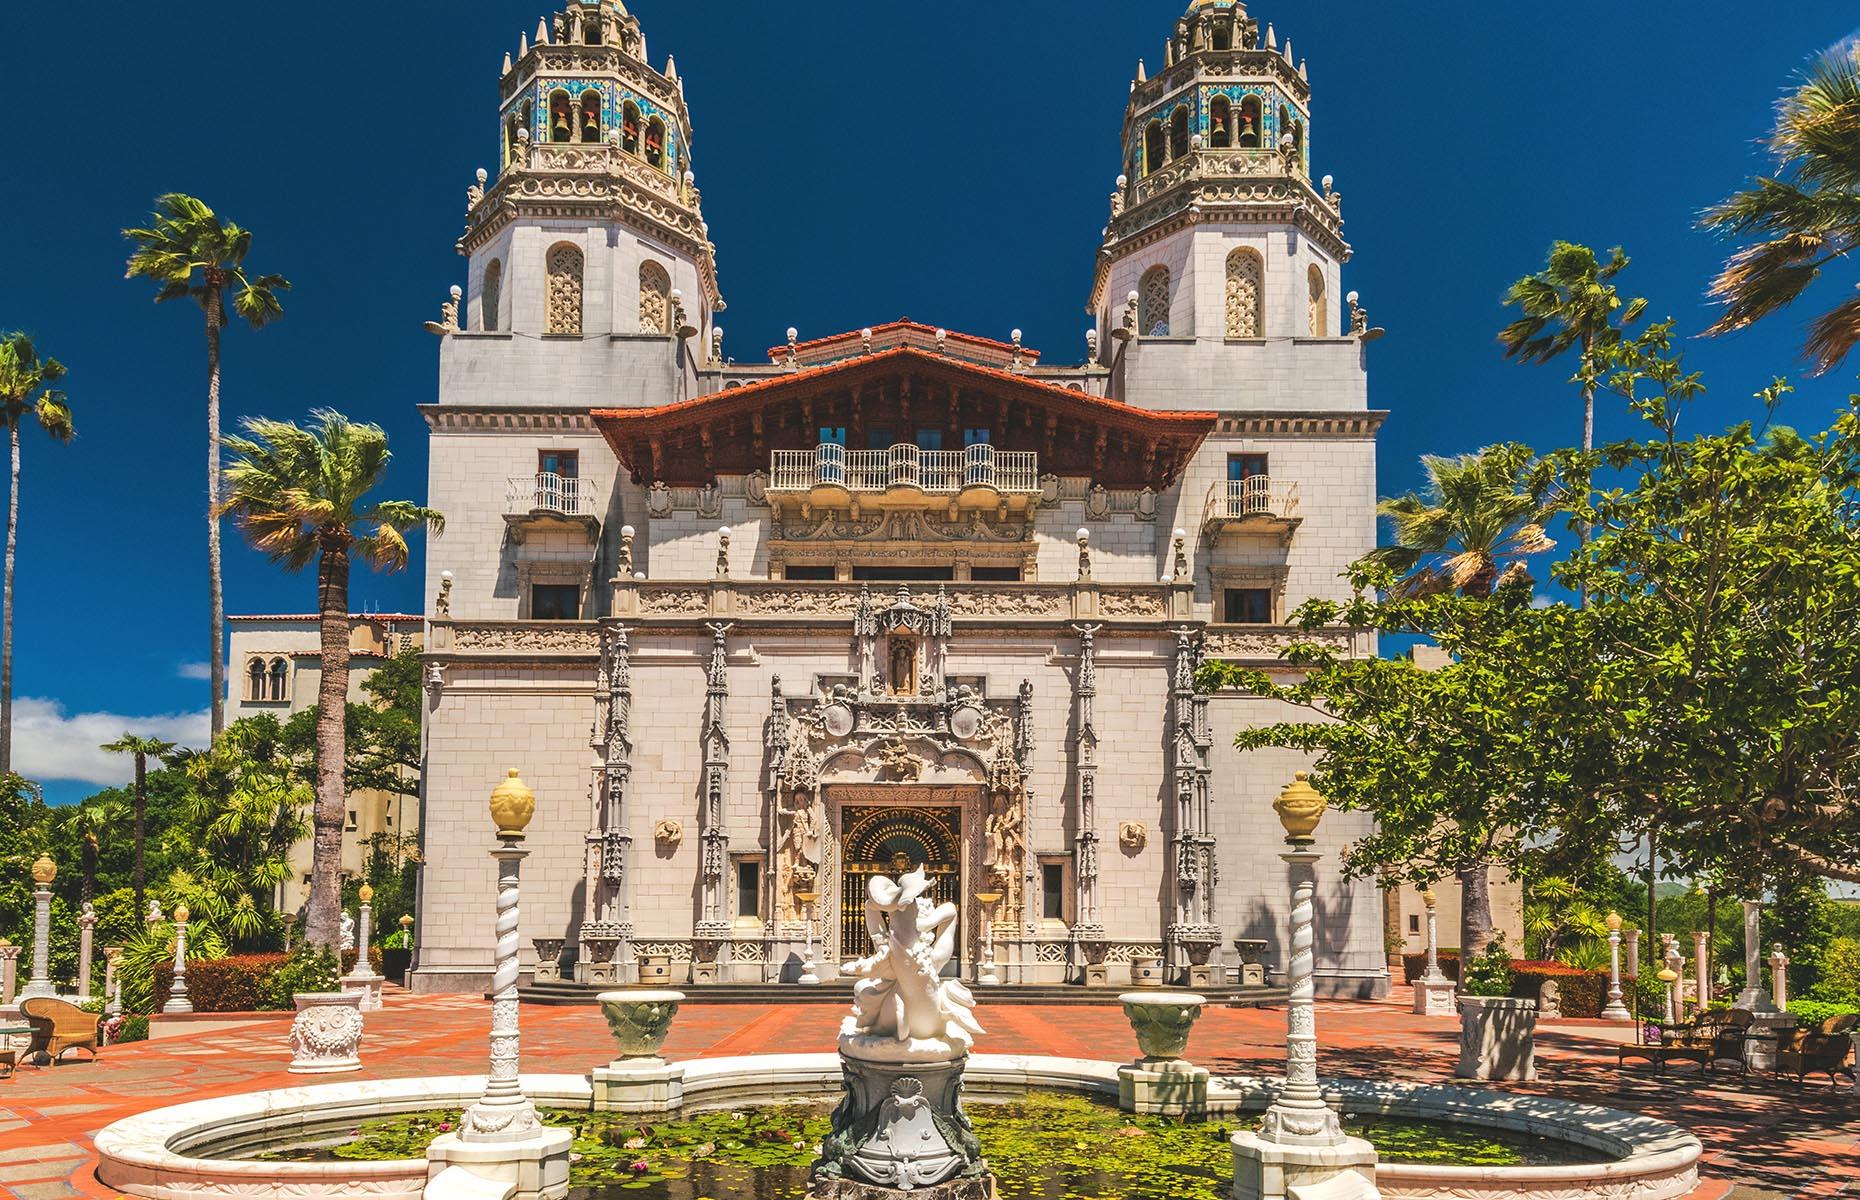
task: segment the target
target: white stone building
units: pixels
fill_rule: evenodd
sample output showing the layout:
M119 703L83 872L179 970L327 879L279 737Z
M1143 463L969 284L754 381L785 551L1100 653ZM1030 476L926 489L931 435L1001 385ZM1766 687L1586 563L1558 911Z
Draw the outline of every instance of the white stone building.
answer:
M316 705L321 673L320 629L317 615L252 615L229 615L227 708L229 721L259 715L273 715L281 722ZM382 833L406 838L417 834L419 804L409 795L367 789L349 795L342 840L341 871L346 877L363 871L371 839ZM390 657L423 644L424 617L404 614L351 614L349 700L353 703L373 703L373 698L363 689L366 682ZM279 887L278 912L298 912L308 899L313 847L307 836L293 845L291 855L292 876Z
M1343 296L1340 197L1308 169L1310 93L1302 67L1240 3L1198 0L1175 26L1161 71L1134 83L1124 125L1125 161L1092 274L1084 361L1057 367L1031 347L901 322L776 347L756 366L725 360L716 262L692 168L690 119L675 66L651 67L640 24L615 0L557 12L511 56L500 85L504 164L470 191L463 302L442 323L440 396L423 409L431 431L429 500L449 521L429 552L428 751L417 990L481 989L490 972L493 881L486 796L508 767L518 767L539 796L524 869L525 965L587 983L633 980L643 957L671 958L677 981L786 981L799 976L809 895L821 921L823 973L864 946L856 914L865 877L905 861L924 864L965 914L959 970L976 974L992 909L995 957L1006 982L1120 981L1149 956L1200 985L1225 979L1235 939L1261 939L1282 963L1287 884L1273 799L1304 761L1297 753L1236 753L1234 730L1290 715L1257 698L1195 695L1191 674L1205 657L1275 666L1299 602L1348 594L1339 572L1375 543L1375 434L1384 414L1368 406L1365 314ZM1382 902L1374 882L1341 880L1334 853L1365 828L1362 815L1332 814L1321 830L1319 978L1331 992L1371 995L1387 987ZM1367 634L1327 634L1357 653L1375 652Z

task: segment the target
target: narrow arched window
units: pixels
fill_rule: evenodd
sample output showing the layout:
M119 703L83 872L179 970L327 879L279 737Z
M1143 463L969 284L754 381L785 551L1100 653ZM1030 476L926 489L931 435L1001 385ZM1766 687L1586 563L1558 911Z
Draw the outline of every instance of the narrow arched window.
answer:
M480 301L480 330L495 331L499 329L501 296L501 284L502 268L500 260L493 259L486 266L481 284Z
M1262 144L1262 127L1261 106L1259 98L1253 94L1242 97L1237 120L1236 143L1240 148L1259 148Z
M551 94L549 123L550 141L557 143L566 143L572 141L573 129L573 122L570 97L566 91L559 90Z
M1226 260L1225 281L1226 314L1225 333L1227 338L1257 338L1262 336L1263 322L1262 304L1264 264L1260 254L1251 248L1243 247L1231 252Z
M1171 159L1183 157L1189 152L1189 117L1187 105L1179 105L1172 114L1169 125L1169 154Z
M582 94L579 115L579 140L585 144L598 144L602 138L602 97L598 91L591 89Z
M1165 157L1164 130L1160 121L1151 121L1145 128L1145 153L1144 170L1146 174L1158 170L1164 165Z
M603 27L605 16L588 19L584 25L584 44L590 46L598 46L603 44Z
M1233 144L1233 118L1231 101L1225 95L1216 95L1210 103L1210 121L1209 142L1210 148L1230 148Z
M1170 331L1171 281L1169 269L1160 265L1150 269L1142 278L1139 293L1139 331L1143 337L1168 336Z
M283 701L287 699L288 676L288 664L283 658L273 659L270 665L268 698L272 701Z
M663 121L655 116L647 122L645 137L645 157L648 164L662 169L665 163L666 129Z
M671 284L667 270L657 262L648 260L641 264L639 272L639 319L641 333L666 334L671 332L669 296Z
M507 122L506 129L504 162L507 166L516 159L519 145L519 131L521 124L518 114L512 113Z
M248 662L246 696L248 700L261 701L266 699L266 665L261 658L253 658Z
M546 261L547 276L545 334L580 334L582 330L583 274L583 256L580 248L568 243L559 243L549 250Z
M641 147L641 122L640 111L634 103L629 101L624 104L622 112L622 147L628 154L639 155Z
M1233 49L1233 24L1231 20L1224 20L1217 18L1213 26L1212 39L1212 48L1217 51L1227 51Z
M1314 264L1308 269L1309 317L1309 329L1312 337L1328 337L1328 311L1325 276L1321 268Z
M1306 169L1306 152L1304 127L1301 120L1294 120L1292 127L1294 165L1301 171Z

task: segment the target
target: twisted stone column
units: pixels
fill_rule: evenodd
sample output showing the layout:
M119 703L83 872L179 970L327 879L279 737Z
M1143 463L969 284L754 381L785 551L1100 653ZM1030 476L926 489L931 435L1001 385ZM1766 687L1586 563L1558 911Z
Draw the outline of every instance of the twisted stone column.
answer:
M520 1051L518 1004L520 864L528 852L506 842L491 852L499 867L495 925L496 938L490 1040L490 1070L484 1094L462 1116L458 1137L465 1142L512 1142L535 1136L541 1128L534 1105L522 1092L519 1075Z
M1265 1116L1260 1133L1262 1140L1284 1144L1319 1146L1339 1145L1345 1139L1337 1116L1323 1100L1316 1069L1314 923L1315 868L1317 853L1300 849L1280 855L1290 868L1293 881L1288 970L1286 1085Z

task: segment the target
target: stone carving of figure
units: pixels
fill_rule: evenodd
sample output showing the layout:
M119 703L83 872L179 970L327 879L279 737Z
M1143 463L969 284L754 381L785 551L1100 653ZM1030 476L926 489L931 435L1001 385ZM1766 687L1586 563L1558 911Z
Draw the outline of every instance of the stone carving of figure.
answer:
M785 898L789 919L801 919L800 905L793 899L793 890L804 890L815 879L819 860L819 832L815 816L812 792L786 792L785 818L778 849L779 878L787 878L791 884L789 893Z
M998 806L989 813L985 827L986 843L984 865L993 868L997 875L1010 876L1018 859L1022 837L1021 806L1013 796L1003 796Z
M935 904L930 894L932 884L921 866L896 880L873 875L863 910L874 954L842 966L843 973L856 978L853 1013L842 1023L841 1052L859 1058L904 1061L923 1058L943 1058L966 1053L982 1030L973 1014L974 997L959 980L942 978L942 971L953 956L958 928L958 911L954 903Z
M340 950L347 951L355 949L355 923L353 917L345 910L341 913L340 926Z
M151 899L149 903L149 910L145 918L148 923L152 924L161 922L165 919L159 901Z
M889 649L889 684L891 692L899 694L913 694L917 691L915 645L910 639L892 638Z

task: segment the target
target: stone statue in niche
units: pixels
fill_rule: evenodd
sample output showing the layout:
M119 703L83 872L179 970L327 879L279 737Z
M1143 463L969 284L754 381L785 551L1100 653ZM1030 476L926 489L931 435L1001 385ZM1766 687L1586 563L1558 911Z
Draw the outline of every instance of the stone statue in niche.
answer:
M888 687L893 694L914 695L918 691L916 641L910 637L894 636L888 642Z
M783 792L785 802L779 815L782 822L778 844L777 860L778 878L790 879L792 886L782 898L782 919L797 920L802 918L801 906L794 900L793 890L806 890L816 876L820 858L819 828L814 810L813 795L809 792Z
M1023 812L1018 795L1005 794L998 797L986 820L984 864L1002 885L1002 891L1012 892L1024 839Z

